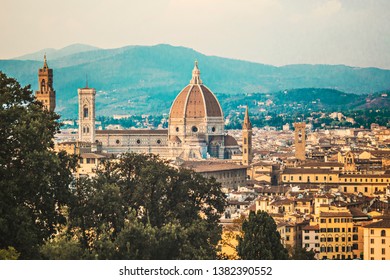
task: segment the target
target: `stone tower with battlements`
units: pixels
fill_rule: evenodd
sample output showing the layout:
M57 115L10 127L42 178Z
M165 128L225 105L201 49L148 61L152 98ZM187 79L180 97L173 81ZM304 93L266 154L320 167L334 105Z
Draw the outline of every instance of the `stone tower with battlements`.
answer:
M38 84L39 90L36 91L35 96L36 94L36 99L42 103L46 109L50 111L54 111L55 110L56 102L56 94L53 88L53 70L49 68L47 63L46 54L44 57L44 63L43 68L40 68L38 72Z
M305 150L306 142L305 136L306 137L305 133L306 123L302 122L298 123L294 123L295 133L294 131L295 137L295 157L300 160L305 160L306 158Z

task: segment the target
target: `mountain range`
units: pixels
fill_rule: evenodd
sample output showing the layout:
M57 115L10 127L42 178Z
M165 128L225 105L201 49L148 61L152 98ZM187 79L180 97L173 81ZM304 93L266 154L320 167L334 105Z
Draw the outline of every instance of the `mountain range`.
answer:
M84 87L87 81L89 86L97 89L97 115L153 113L168 113L174 98L182 88L186 86L191 78L191 72L196 59L199 63L202 81L216 94L241 95L252 93L271 93L288 89L307 88L323 88L335 90L347 93L366 94L390 89L390 70L374 68L361 68L342 65L289 65L279 67L246 61L205 55L189 48L161 44L153 46L129 46L113 49L102 49L88 45L76 44L59 50L51 49L45 49L35 53L25 55L12 59L0 60L0 70L9 76L17 79L22 85L31 84L33 90L37 90L38 70L43 64L43 57L46 52L49 67L54 70L54 85L57 95L57 112L61 114L63 118L73 118L77 116L77 89Z

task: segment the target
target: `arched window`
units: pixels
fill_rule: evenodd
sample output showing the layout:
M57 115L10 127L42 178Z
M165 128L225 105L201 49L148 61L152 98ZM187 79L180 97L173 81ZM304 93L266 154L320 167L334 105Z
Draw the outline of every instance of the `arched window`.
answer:
M89 112L87 107L84 107L83 110L83 116L84 118L88 118Z
M41 91L45 91L46 89L46 84L44 78L41 82Z
M386 231L385 230L381 230L381 235L382 237L386 236Z

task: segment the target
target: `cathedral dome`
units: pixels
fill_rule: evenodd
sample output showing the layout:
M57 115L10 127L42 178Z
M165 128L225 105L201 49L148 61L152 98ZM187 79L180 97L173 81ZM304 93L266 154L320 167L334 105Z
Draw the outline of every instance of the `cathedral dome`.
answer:
M192 78L189 85L186 86L178 95L174 101L170 113L170 118L198 118L219 117L223 117L222 109L215 95L211 91L211 90L204 86L200 78L200 72L198 68L197 62L195 62L194 68L192 72Z

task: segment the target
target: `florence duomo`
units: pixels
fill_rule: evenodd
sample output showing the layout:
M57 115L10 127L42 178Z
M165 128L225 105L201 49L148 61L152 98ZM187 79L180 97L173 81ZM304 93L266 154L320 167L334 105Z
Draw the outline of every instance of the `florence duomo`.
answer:
M86 86L78 90L79 119L78 141L72 144L93 147L103 152L116 154L126 152L153 153L168 159L180 158L185 160L194 159L198 160L211 158L222 159L230 159L241 154L240 148L235 138L226 133L224 127L224 116L218 100L211 90L204 85L201 79L197 61L195 61L190 82L176 97L170 109L168 129L149 129L96 130L95 126L96 106L95 108L96 89ZM63 148L64 144L58 143L59 149ZM43 69L47 69L46 57ZM66 142L64 146L68 146L72 143ZM48 71L52 74L52 69L48 69ZM250 120L246 114L246 121ZM39 98L39 92L35 95Z

